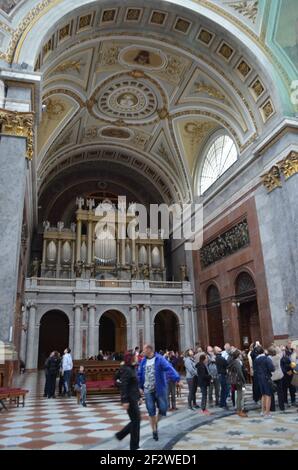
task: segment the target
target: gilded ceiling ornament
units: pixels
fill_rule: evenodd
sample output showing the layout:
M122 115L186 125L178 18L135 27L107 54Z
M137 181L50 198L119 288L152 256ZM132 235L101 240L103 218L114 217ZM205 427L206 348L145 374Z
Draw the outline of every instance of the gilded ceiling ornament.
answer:
M237 1L229 2L229 5L233 8L239 13L251 20L254 24L255 23L257 16L258 12L259 2L258 0L246 0L244 1Z
M118 58L120 50L119 46L114 45L111 47L107 47L104 43L99 54L99 58L98 62L102 65L106 65L110 66L114 65L118 63Z
M197 35L197 39L204 43L204 44L209 45L211 41L214 36L215 35L205 29L201 29L198 36Z
M45 104L46 104L46 109L47 117L54 120L57 119L59 119L60 115L65 111L65 107L63 103L61 101L57 100L53 100L49 98L48 99Z
M253 84L251 87L254 92L256 96L257 97L261 96L264 91L264 88L260 80L258 78Z
M128 72L128 75L132 77L137 79L139 78L143 78L145 77L145 73L141 70L135 70Z
M34 134L33 130L34 122L34 113L23 113L11 111L0 109L0 118L1 134L11 136L23 137L27 139L27 149L26 156L30 161L33 156L33 142Z
M129 21L138 21L140 17L141 11L140 9L135 9L132 8L128 9L126 16L126 20Z
M81 69L81 65L82 65L80 60L69 60L59 65L55 68L53 72L57 72L74 71L80 73Z
M244 78L248 75L251 69L249 65L243 60L239 63L237 69Z
M213 86L207 85L203 83L198 82L194 84L196 94L197 93L205 93L214 98L221 100L225 100L225 96Z
M71 25L69 23L59 30L59 41L61 41L66 38L70 36Z
M163 25L165 21L166 17L166 13L161 12L157 11L153 11L150 21L150 23L156 24L159 25Z
M294 151L292 151L287 157L280 162L279 161L278 165L282 173L284 174L285 180L289 179L293 175L298 173L298 152Z
M181 59L177 57L172 55L168 55L168 62L165 70L164 73L170 82L179 83L183 77L183 74L186 67L187 62L186 61L182 61Z
M270 100L269 101L264 104L266 105L263 105L261 109L262 109L265 121L269 119L269 118L274 112L273 106Z
M132 143L137 146L143 149L144 149L149 139L149 137L148 135L144 133L139 131L135 131L135 135L133 140Z
M278 187L282 187L281 179L281 175L279 167L275 164L269 171L261 176L263 183L263 184L266 188L268 193L269 193Z
M158 115L161 120L165 119L169 117L169 113L167 108L165 107L162 108L157 111Z
M187 122L184 126L185 137L189 139L192 146L193 146L197 144L205 137L209 134L210 130L214 128L214 123L208 122L202 122L190 121L192 122Z

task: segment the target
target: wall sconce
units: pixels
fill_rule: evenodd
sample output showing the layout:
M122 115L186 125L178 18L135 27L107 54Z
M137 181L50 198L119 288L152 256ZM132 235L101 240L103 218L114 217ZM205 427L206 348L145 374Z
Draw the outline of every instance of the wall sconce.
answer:
M285 310L288 315L293 315L293 314L295 310L295 306L290 302L286 305Z

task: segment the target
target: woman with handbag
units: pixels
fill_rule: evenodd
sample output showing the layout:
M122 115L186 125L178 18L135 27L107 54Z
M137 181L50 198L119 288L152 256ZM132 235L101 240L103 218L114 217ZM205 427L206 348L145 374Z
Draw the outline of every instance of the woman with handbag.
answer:
M278 402L279 408L282 413L285 413L284 398L282 382L283 377L283 373L281 367L281 363L282 353L279 347L270 346L268 349L269 358L270 357L275 368L271 378L272 382L271 408L270 409L271 413L276 411L275 402L275 393L277 393Z

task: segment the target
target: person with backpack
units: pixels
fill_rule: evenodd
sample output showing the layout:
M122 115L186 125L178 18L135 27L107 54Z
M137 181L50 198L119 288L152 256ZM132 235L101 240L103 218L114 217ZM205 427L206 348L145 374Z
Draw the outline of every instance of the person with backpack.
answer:
M200 407L196 403L197 378L197 371L194 358L194 353L192 349L188 349L185 353L184 364L186 372L186 379L188 386L189 393L188 394L188 410L194 410Z
M244 410L245 385L246 381L243 372L243 366L241 360L241 351L236 349L231 355L231 359L228 365L227 370L227 380L230 385L234 388L237 394L237 401L236 405L237 413L239 417L248 417L247 413Z

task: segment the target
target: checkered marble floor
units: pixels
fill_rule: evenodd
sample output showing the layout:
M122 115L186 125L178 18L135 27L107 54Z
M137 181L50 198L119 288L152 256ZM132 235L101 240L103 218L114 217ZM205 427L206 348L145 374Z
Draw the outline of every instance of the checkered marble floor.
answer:
M32 449L59 450L79 450L84 449L97 450L128 449L129 437L120 442L114 438L114 434L128 423L127 413L122 409L118 395L100 395L88 397L87 408L77 405L75 397L50 399L43 398L44 377L43 373L27 373L19 377L15 385L29 390L26 401L25 407L16 408L14 404L10 405L8 412L4 411L0 412L0 450ZM140 445L142 449L162 449L166 448L185 449L205 449L221 447L243 447L249 443L257 448L262 448L261 439L265 440L264 448L279 448L286 443L291 447L298 435L298 415L295 410L286 415L279 415L271 421L264 423L255 411L251 411L249 419L241 419L230 412L224 412L219 408L210 407L211 417L202 416L198 411L188 411L187 406L187 387L185 383L181 397L177 398L178 411L169 412L167 417L159 423L160 437L158 442L153 441L145 405L141 406L142 421L141 426L141 440ZM248 408L253 407L250 389L245 400ZM285 431L271 430L275 429L291 429L289 440L286 436ZM201 403L199 393L197 402ZM189 429L198 428L188 433Z

